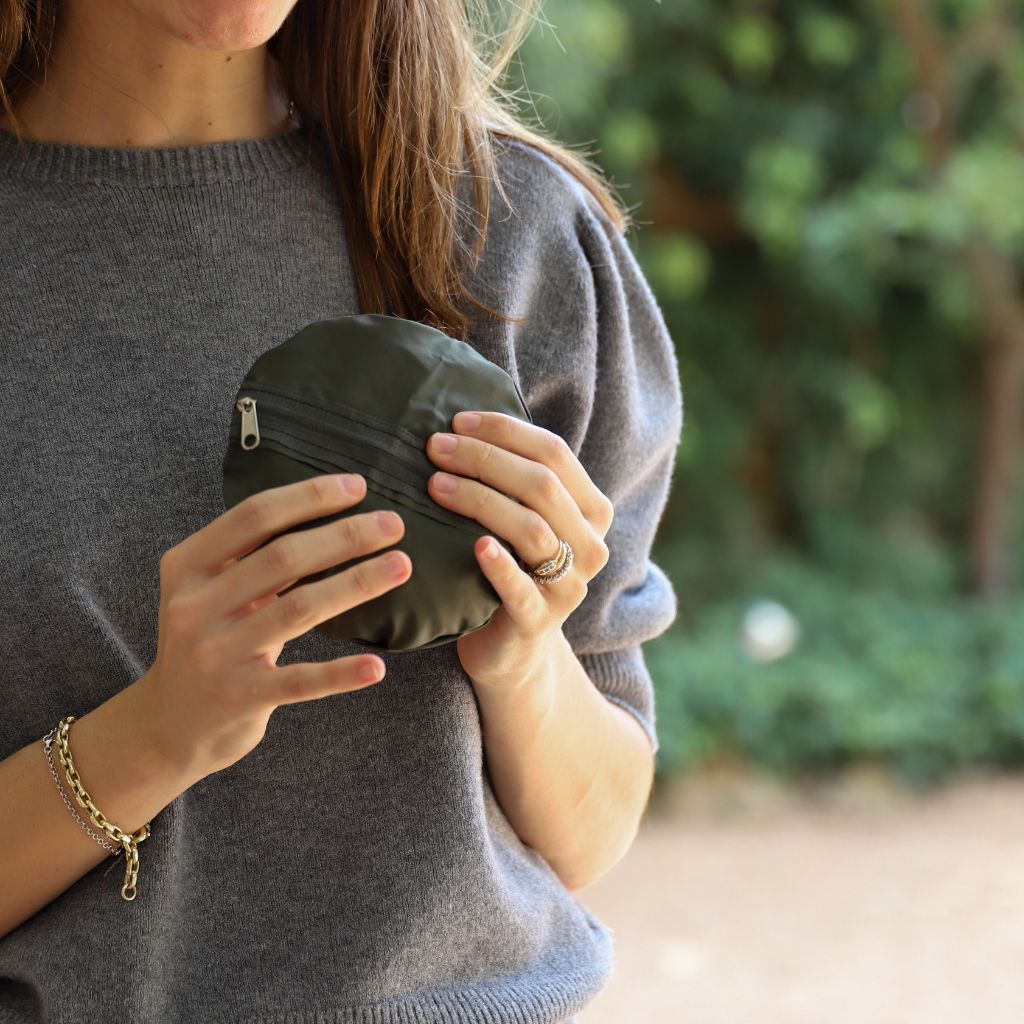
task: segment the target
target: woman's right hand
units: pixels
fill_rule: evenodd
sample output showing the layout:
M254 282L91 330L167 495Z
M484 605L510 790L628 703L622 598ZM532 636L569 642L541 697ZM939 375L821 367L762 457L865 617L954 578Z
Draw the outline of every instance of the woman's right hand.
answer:
M321 663L275 665L285 643L317 625L408 580L412 566L407 553L394 551L361 561L347 569L279 595L305 576L393 544L405 533L402 518L392 511L352 514L325 525L276 536L297 523L338 513L365 498L365 479L358 474L324 475L252 494L166 552L161 558L158 648L154 663L140 680L151 719L148 725L164 753L199 779L223 769L252 751L263 738L271 713L282 704L310 700L368 686L383 678L385 665L377 655L359 654ZM354 483L355 492L344 489L345 480Z

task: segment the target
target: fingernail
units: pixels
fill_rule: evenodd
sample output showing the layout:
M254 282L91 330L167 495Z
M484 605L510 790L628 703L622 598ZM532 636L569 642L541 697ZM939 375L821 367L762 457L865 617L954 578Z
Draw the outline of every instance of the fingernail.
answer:
M489 539L483 553L485 558L492 560L496 559L499 554L499 545L493 539Z
M361 481L358 476L351 474L342 474L337 476L343 488L348 494L355 495L359 493L361 489Z
M393 535L398 533L401 528L401 521L395 513L384 511L378 511L376 514L376 519L379 530L386 535Z
M450 453L456 448L457 440L455 436L445 433L433 435L433 445L435 450L442 453Z
M399 552L394 552L385 558L385 567L389 574L396 577L404 575L406 571L406 560Z
M470 412L459 412L454 419L454 425L459 429L471 430L476 428L480 423L481 418L478 413Z
M379 663L371 662L364 662L359 666L358 674L361 679L369 681L377 679L381 676L381 667Z
M435 486L438 491L442 493L450 493L455 490L456 483L454 477L445 473L439 473L435 475Z

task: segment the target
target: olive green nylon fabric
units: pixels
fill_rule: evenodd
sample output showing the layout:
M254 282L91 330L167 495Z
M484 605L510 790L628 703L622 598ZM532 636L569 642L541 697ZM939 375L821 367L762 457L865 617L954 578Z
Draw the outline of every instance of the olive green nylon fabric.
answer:
M245 396L248 386L265 384L293 397L276 399L315 417L322 407L323 432L284 423L271 404L255 402L260 432L280 424L285 436L264 439L249 451L241 446L242 412L234 406L224 461L223 497L228 509L255 493L315 476L320 472L359 472L367 481L366 497L344 512L299 524L284 533L310 529L356 514L389 508L402 517L406 531L393 546L409 553L414 569L405 583L315 626L326 637L393 651L425 649L447 643L488 623L501 601L477 563L473 547L488 531L476 521L443 508L428 493L425 480L436 469L424 450L431 434L451 430L452 417L461 410L498 411L532 423L532 417L511 375L469 345L425 324L395 316L359 314L314 321L258 357L243 379L237 397ZM365 438L376 430L382 453L375 458L362 440L357 459L334 436L359 415L358 435ZM354 558L301 578L294 587L326 579L361 560ZM399 458L406 467L401 490L388 485L387 464ZM299 451L287 436L301 431L307 450ZM420 478L419 494L411 494L410 478Z

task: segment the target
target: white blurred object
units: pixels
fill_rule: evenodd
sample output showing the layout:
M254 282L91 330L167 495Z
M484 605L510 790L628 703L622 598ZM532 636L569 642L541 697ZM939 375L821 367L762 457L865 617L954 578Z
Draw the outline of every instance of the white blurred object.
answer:
M705 967L706 957L702 949L694 943L681 940L668 940L659 944L657 956L657 967L663 977L673 980L684 980L697 974Z
M777 602L765 599L757 601L750 606L744 616L742 627L742 643L745 654L753 661L767 662L779 659L789 654L798 642L800 631L799 623L787 609Z

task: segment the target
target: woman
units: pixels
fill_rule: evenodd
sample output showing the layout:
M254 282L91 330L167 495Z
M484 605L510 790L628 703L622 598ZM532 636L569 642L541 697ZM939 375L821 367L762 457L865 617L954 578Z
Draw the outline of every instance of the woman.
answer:
M639 645L665 630L676 614L672 585L648 556L667 493L683 415L675 357L663 318L622 234L623 218L594 171L501 111L458 1L0 0L0 129L0 424L5 487L0 490L0 629L6 656L0 698L0 1019L53 1022L570 1022L610 979L611 934L574 898L628 850L648 798L656 740L651 683ZM363 311L419 318L465 340L516 378L534 424L488 415L453 423L454 451L430 439L433 499L484 524L476 556L503 603L486 626L441 648L379 656L320 636L311 626L404 582L417 567L401 546L403 523L359 514L365 480L327 478L267 491L224 512L221 467L234 389L255 358L312 320ZM76 715L65 736L79 782L102 815L126 836L124 882L95 825L56 756L59 720ZM575 554L569 573L544 586L531 574L565 539ZM344 534L327 525L259 546L290 525L352 507ZM310 571L358 557L352 568L278 596Z

